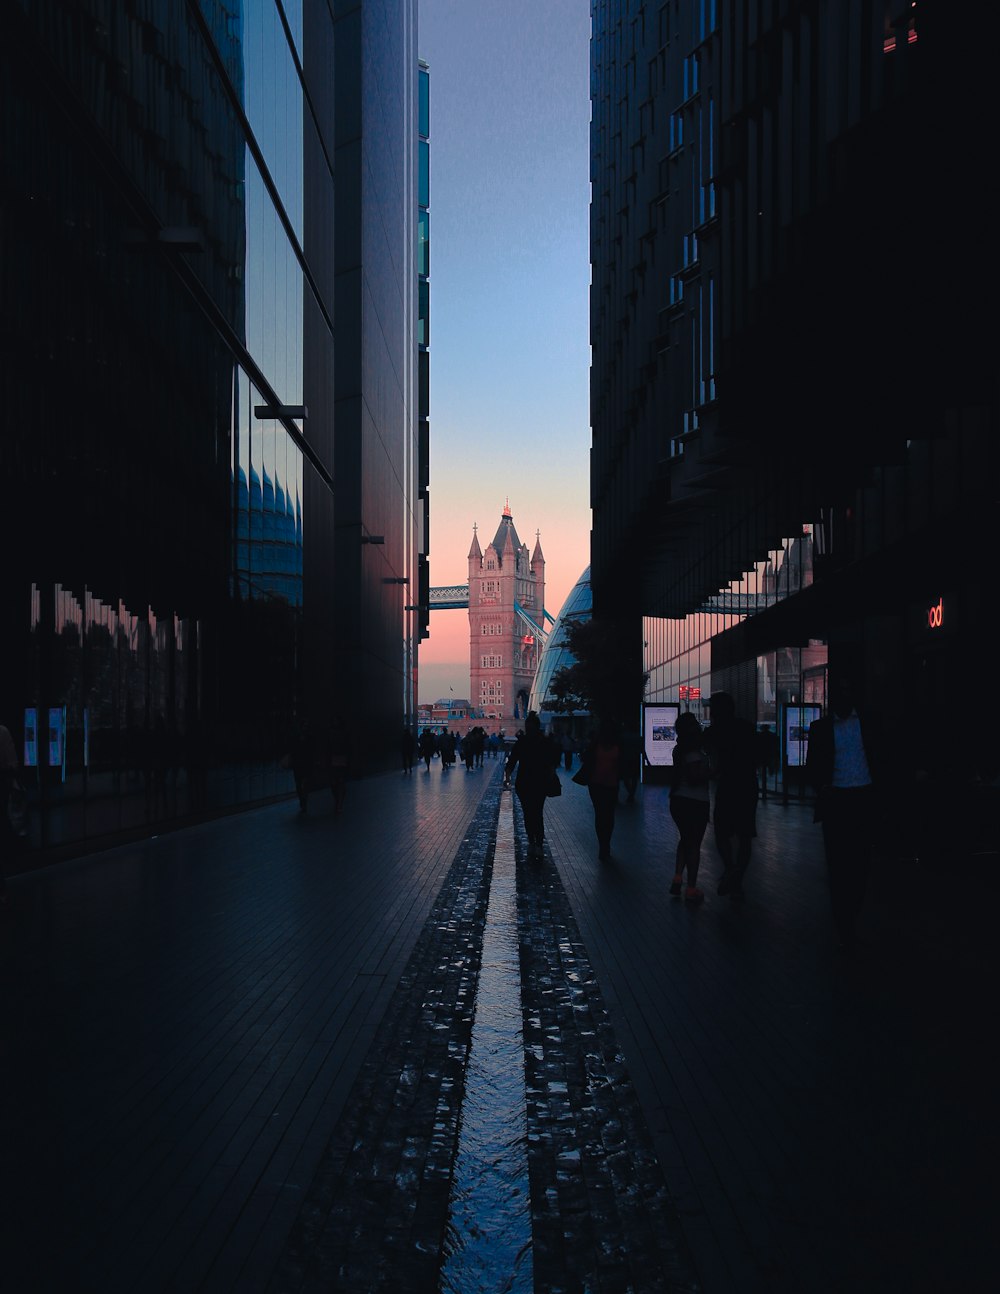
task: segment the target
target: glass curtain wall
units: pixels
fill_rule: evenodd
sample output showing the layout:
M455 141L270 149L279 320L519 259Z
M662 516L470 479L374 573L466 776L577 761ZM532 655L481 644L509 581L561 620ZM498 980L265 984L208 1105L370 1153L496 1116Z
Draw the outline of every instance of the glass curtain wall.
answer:
M4 570L4 624L17 666L6 672L0 717L13 731L23 761L35 844L52 847L290 790L292 776L279 766L297 715L304 606L304 479L319 463L304 424L306 344L332 369L332 307L306 254L305 158L328 159L332 120L320 119L303 75L304 32L301 0L254 0L161 9L82 2L94 22L81 24L73 8L42 0L15 6L0 62L2 149L9 181L0 197L0 219L24 255L8 262L0 284L2 316L21 321L19 342L5 325L0 370L16 404L2 466L18 501L9 519L16 533L38 536L24 560ZM332 165L310 182L332 194ZM36 482L50 482L41 512Z
M805 647L779 647L739 666L737 680L712 670L712 639L746 618L804 590L813 583L813 528L810 524L798 537L786 539L738 580L709 600L704 608L682 619L643 617L644 667L649 676L646 692L647 702L679 702L683 710L693 711L703 724L711 721L708 702L713 690L740 691L736 699L743 716L754 721L759 731L768 731L779 737L783 706L811 703L826 707L827 643L817 639ZM768 772L773 786L780 786L781 766L778 760Z

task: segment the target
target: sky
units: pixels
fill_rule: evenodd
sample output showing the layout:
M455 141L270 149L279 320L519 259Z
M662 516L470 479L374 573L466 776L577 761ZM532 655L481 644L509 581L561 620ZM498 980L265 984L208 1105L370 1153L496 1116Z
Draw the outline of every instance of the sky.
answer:
M430 437L430 585L465 583L474 522L484 546L493 537L508 497L518 535L532 550L538 530L546 562L546 608L554 617L589 561L589 283L589 70L590 0L419 0L419 53L430 67ZM467 611L431 611L430 638L419 646L419 701L469 695L469 632Z

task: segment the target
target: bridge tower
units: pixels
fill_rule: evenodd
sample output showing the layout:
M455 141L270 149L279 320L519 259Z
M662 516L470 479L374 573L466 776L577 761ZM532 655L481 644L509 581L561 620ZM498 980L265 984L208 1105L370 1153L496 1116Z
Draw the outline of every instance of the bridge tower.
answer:
M505 504L496 534L483 551L475 528L469 553L470 699L473 708L487 718L494 718L508 731L523 721L544 634L544 560L538 532L533 554L518 537L508 500Z

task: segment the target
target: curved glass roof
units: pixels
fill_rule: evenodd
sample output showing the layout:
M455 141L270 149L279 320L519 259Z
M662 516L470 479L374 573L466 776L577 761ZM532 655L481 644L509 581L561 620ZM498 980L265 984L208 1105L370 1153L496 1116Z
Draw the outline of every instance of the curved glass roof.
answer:
M590 582L590 568L588 565L567 597L549 635L538 665L529 701L529 708L541 712L547 697L549 685L554 674L561 668L570 666L575 660L564 643L562 631L567 622L589 620L592 614L592 596Z

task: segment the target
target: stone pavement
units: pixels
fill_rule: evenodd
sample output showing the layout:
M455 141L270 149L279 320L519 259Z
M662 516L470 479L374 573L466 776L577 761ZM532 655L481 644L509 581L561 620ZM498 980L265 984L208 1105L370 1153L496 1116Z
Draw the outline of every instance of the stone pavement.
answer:
M339 821L317 796L305 819L287 802L14 878L0 919L4 1289L14 1291L434 1289L498 812L511 812L489 760L481 773L431 771L354 783ZM996 856L939 867L883 861L864 920L868 946L846 961L830 935L818 830L803 806L762 805L746 904L710 897L696 910L667 896L675 839L663 790L647 787L617 814L613 864L598 864L589 798L564 775L564 795L547 803L547 861L517 863L536 1290L870 1291L994 1289L996 1277L994 1031ZM704 852L706 882L718 875L709 833Z

